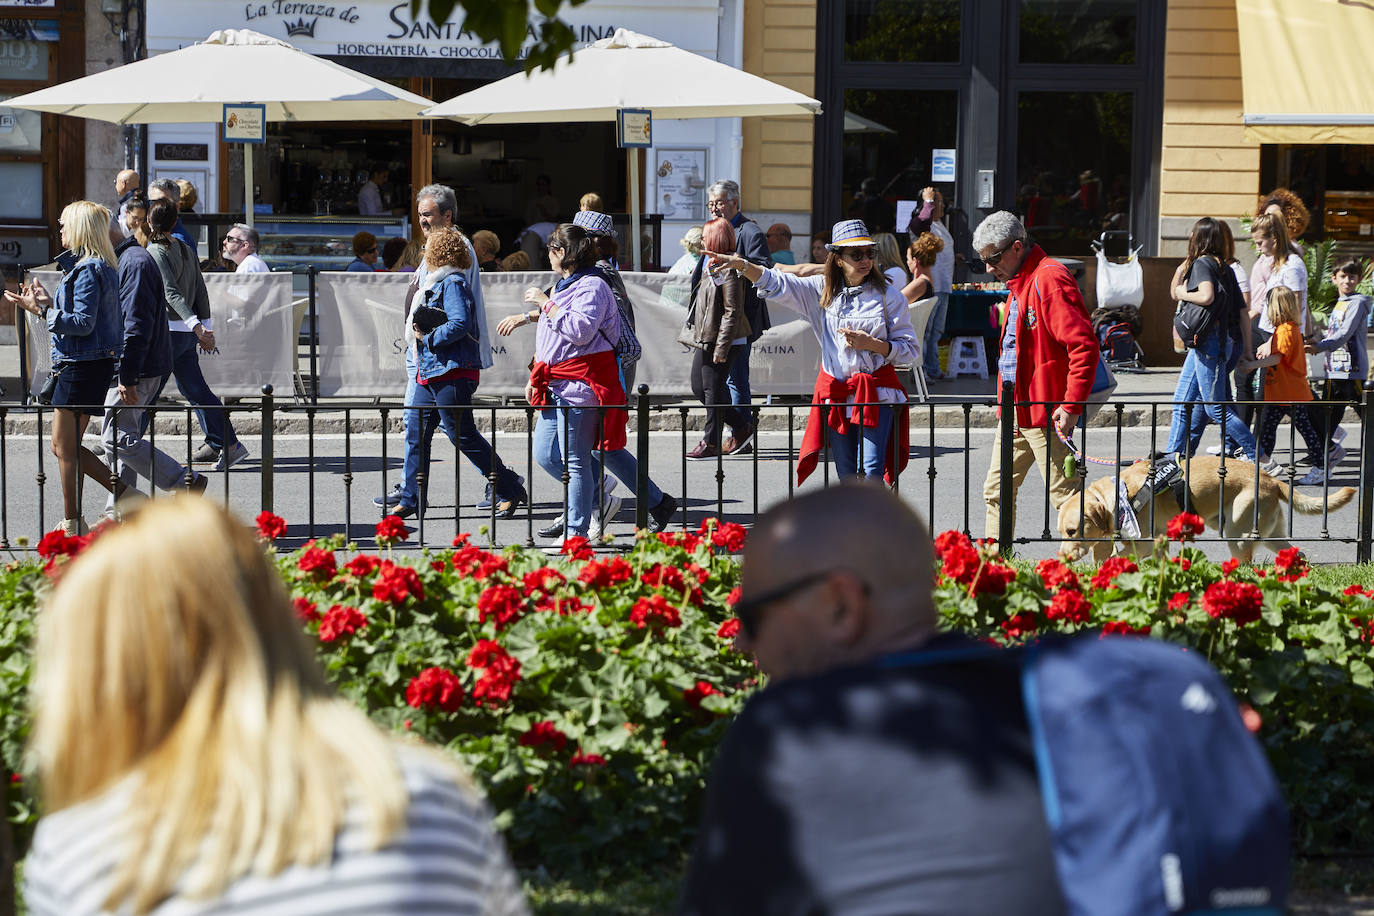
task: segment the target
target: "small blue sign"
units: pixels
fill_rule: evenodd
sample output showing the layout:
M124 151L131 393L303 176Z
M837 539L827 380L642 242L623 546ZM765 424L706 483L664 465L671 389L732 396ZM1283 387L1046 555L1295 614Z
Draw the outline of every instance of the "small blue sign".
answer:
M932 182L956 182L956 151L952 149L932 149L932 171L931 178Z

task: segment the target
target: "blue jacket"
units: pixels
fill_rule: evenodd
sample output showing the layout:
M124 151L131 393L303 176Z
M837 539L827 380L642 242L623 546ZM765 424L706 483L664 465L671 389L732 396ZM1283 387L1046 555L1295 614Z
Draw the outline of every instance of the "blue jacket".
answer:
M119 259L119 290L124 326L124 351L118 367L119 382L127 386L135 385L139 379L168 376L172 369L170 333L166 316L167 308L161 271L150 253L130 237L116 249Z
M172 229L170 234L186 243L193 253L198 251L196 238L192 234L186 227L179 216L177 221Z
M123 324L119 293L119 279L115 269L98 258L90 257L80 261L58 286L53 305L47 312L47 325L51 335L51 355L53 363L64 361L81 361L120 357L123 351Z
M356 257L346 268L346 272L375 272L373 267L361 258Z
M433 378L456 369L480 369L482 365L477 323L473 306L473 300L466 281L460 272L445 277L438 285L425 292L424 305L443 307L449 320L418 341L417 354L417 370L421 378Z

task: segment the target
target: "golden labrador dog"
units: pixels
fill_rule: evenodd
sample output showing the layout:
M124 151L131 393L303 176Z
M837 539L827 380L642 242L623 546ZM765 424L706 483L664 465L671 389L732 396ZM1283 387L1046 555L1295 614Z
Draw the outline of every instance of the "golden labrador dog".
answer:
M1194 512L1202 517L1211 531L1220 531L1219 516L1225 510L1225 531L1232 556L1246 564L1251 563L1257 543L1275 552L1291 546L1286 540L1287 502L1298 514L1319 515L1324 509L1337 510L1351 502L1357 491L1349 486L1330 492L1328 501L1296 491L1247 461L1227 460L1224 495L1218 473L1220 458L1200 455L1180 464L1188 484ZM1092 539L1110 539L1115 530L1114 517L1118 498L1111 478L1100 478L1084 490L1081 514L1077 495L1060 506L1058 525L1062 540L1061 555L1074 562L1091 552L1096 563L1109 557L1113 545L1107 540L1084 543ZM1154 495L1154 533L1163 534L1169 520L1183 510L1168 487ZM1133 498L1149 476L1149 462L1141 460L1120 473L1129 494ZM1125 549L1142 555L1154 548L1151 540L1125 541ZM1142 534L1150 532L1150 505L1145 505L1137 514ZM1256 526L1259 539L1245 537ZM1259 508L1257 526L1255 522L1256 496ZM1260 482L1256 491L1255 476L1258 472Z

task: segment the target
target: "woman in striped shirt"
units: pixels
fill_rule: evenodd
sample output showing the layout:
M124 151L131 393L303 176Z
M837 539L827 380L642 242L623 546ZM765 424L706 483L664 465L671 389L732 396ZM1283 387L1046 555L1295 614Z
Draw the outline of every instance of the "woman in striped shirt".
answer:
M272 564L244 525L206 499L157 500L130 523L103 536L67 570L38 622L32 748L38 766L44 810L25 869L25 900L32 916L104 914L396 914L426 912L525 914L525 902L486 807L463 773L436 752L386 736L326 684Z

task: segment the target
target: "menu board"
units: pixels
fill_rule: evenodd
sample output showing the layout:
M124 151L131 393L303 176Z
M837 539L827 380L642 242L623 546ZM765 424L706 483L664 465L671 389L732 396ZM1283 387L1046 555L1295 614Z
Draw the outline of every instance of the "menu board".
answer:
M706 198L708 150L703 148L656 148L656 195L649 212L659 212L665 219L703 221L706 217Z

